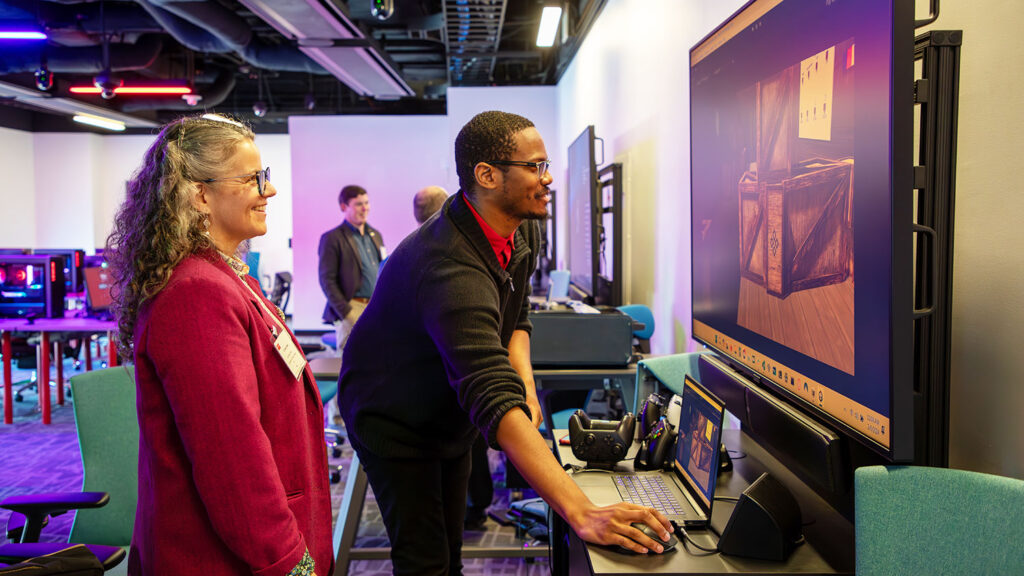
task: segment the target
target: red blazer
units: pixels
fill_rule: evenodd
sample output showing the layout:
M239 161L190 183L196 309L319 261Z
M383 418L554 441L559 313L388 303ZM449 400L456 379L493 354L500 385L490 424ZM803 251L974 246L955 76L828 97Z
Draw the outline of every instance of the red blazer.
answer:
M321 576L333 572L331 513L321 399L309 366L297 381L274 349L268 315L227 264L215 253L189 257L175 269L166 287L140 307L134 342L140 431L139 496L128 569L131 575L284 575L297 565L307 547ZM254 280L246 278L255 293L261 294Z

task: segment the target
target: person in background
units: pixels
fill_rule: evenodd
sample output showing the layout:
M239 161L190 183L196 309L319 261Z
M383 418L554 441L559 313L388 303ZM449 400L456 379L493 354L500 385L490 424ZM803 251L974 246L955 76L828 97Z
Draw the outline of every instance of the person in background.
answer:
M428 186L417 192L414 196L413 203L414 217L416 220L417 224L422 224L431 216L439 210L448 196L448 192L444 188L437 186Z
M455 158L461 188L433 217L402 241L384 268L373 299L353 331L344 353L339 383L340 412L379 505L392 547L391 558L395 574L460 574L462 569L461 551L472 443L481 434L490 446L502 450L527 481L582 539L593 543L624 546L638 553L662 547L630 523L646 523L666 540L672 527L665 516L653 509L625 503L604 507L595 506L561 467L538 431L542 418L530 363L529 279L535 269L539 240L538 226L520 226L525 221L546 218L551 179L548 156L539 132L527 118L497 111L478 114L464 126L455 140Z
M380 263L386 256L386 251L381 233L366 222L370 208L368 192L360 186L350 185L341 189L338 200L344 218L341 224L321 236L318 249L319 261L319 282L327 300L323 314L323 322L335 325L337 352L340 356L353 326L365 309L376 285Z
M104 252L111 266L120 355L134 360L140 434L138 503L127 571L137 576L194 574L288 576L332 573L331 510L321 402L313 375L280 310L268 301L237 255L239 244L267 232L267 205L276 192L248 127L222 115L187 116L165 126L147 151L118 212Z

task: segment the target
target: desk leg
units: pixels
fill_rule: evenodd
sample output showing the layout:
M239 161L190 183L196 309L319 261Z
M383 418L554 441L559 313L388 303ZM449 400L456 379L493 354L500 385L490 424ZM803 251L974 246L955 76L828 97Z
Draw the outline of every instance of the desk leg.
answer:
M115 341L113 332L107 332L108 340L108 367L114 367L118 365L118 358L117 347Z
M368 480L365 472L362 467L357 453L353 452L352 460L349 466L349 472L345 488L345 492L335 525L333 537L333 546L336 553L336 561L334 576L346 576L348 572L352 549L358 529L365 500L368 484Z
M84 353L85 357L85 371L92 371L92 348L93 340L91 334L87 334L84 339L83 346Z
M53 344L54 354L54 358L56 363L57 377L57 405L64 406L64 387L62 345L59 341Z
M2 336L2 343L4 390L4 420L5 424L13 424L13 387L11 357L12 352L11 331L3 331Z
M41 342L37 349L38 359L37 384L40 403L42 414L42 422L45 426L51 424L51 414L49 382L50 372L49 347L49 334L43 330L40 334Z

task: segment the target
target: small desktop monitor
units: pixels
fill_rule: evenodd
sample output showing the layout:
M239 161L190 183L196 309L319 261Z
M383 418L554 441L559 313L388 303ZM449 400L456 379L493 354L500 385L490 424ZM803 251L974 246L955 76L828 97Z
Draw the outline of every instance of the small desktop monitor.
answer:
M113 279L108 268L104 267L90 267L84 269L84 274L86 290L88 312L92 316L109 316L111 313L112 300L110 292L110 287Z

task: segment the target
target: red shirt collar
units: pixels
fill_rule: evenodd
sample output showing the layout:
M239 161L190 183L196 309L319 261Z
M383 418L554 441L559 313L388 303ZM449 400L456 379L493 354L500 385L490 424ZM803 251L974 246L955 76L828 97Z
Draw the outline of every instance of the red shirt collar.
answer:
M466 203L483 231L492 248L499 263L503 269L508 267L514 247L514 232L508 237L503 237L493 230L477 212L472 204L467 198Z

